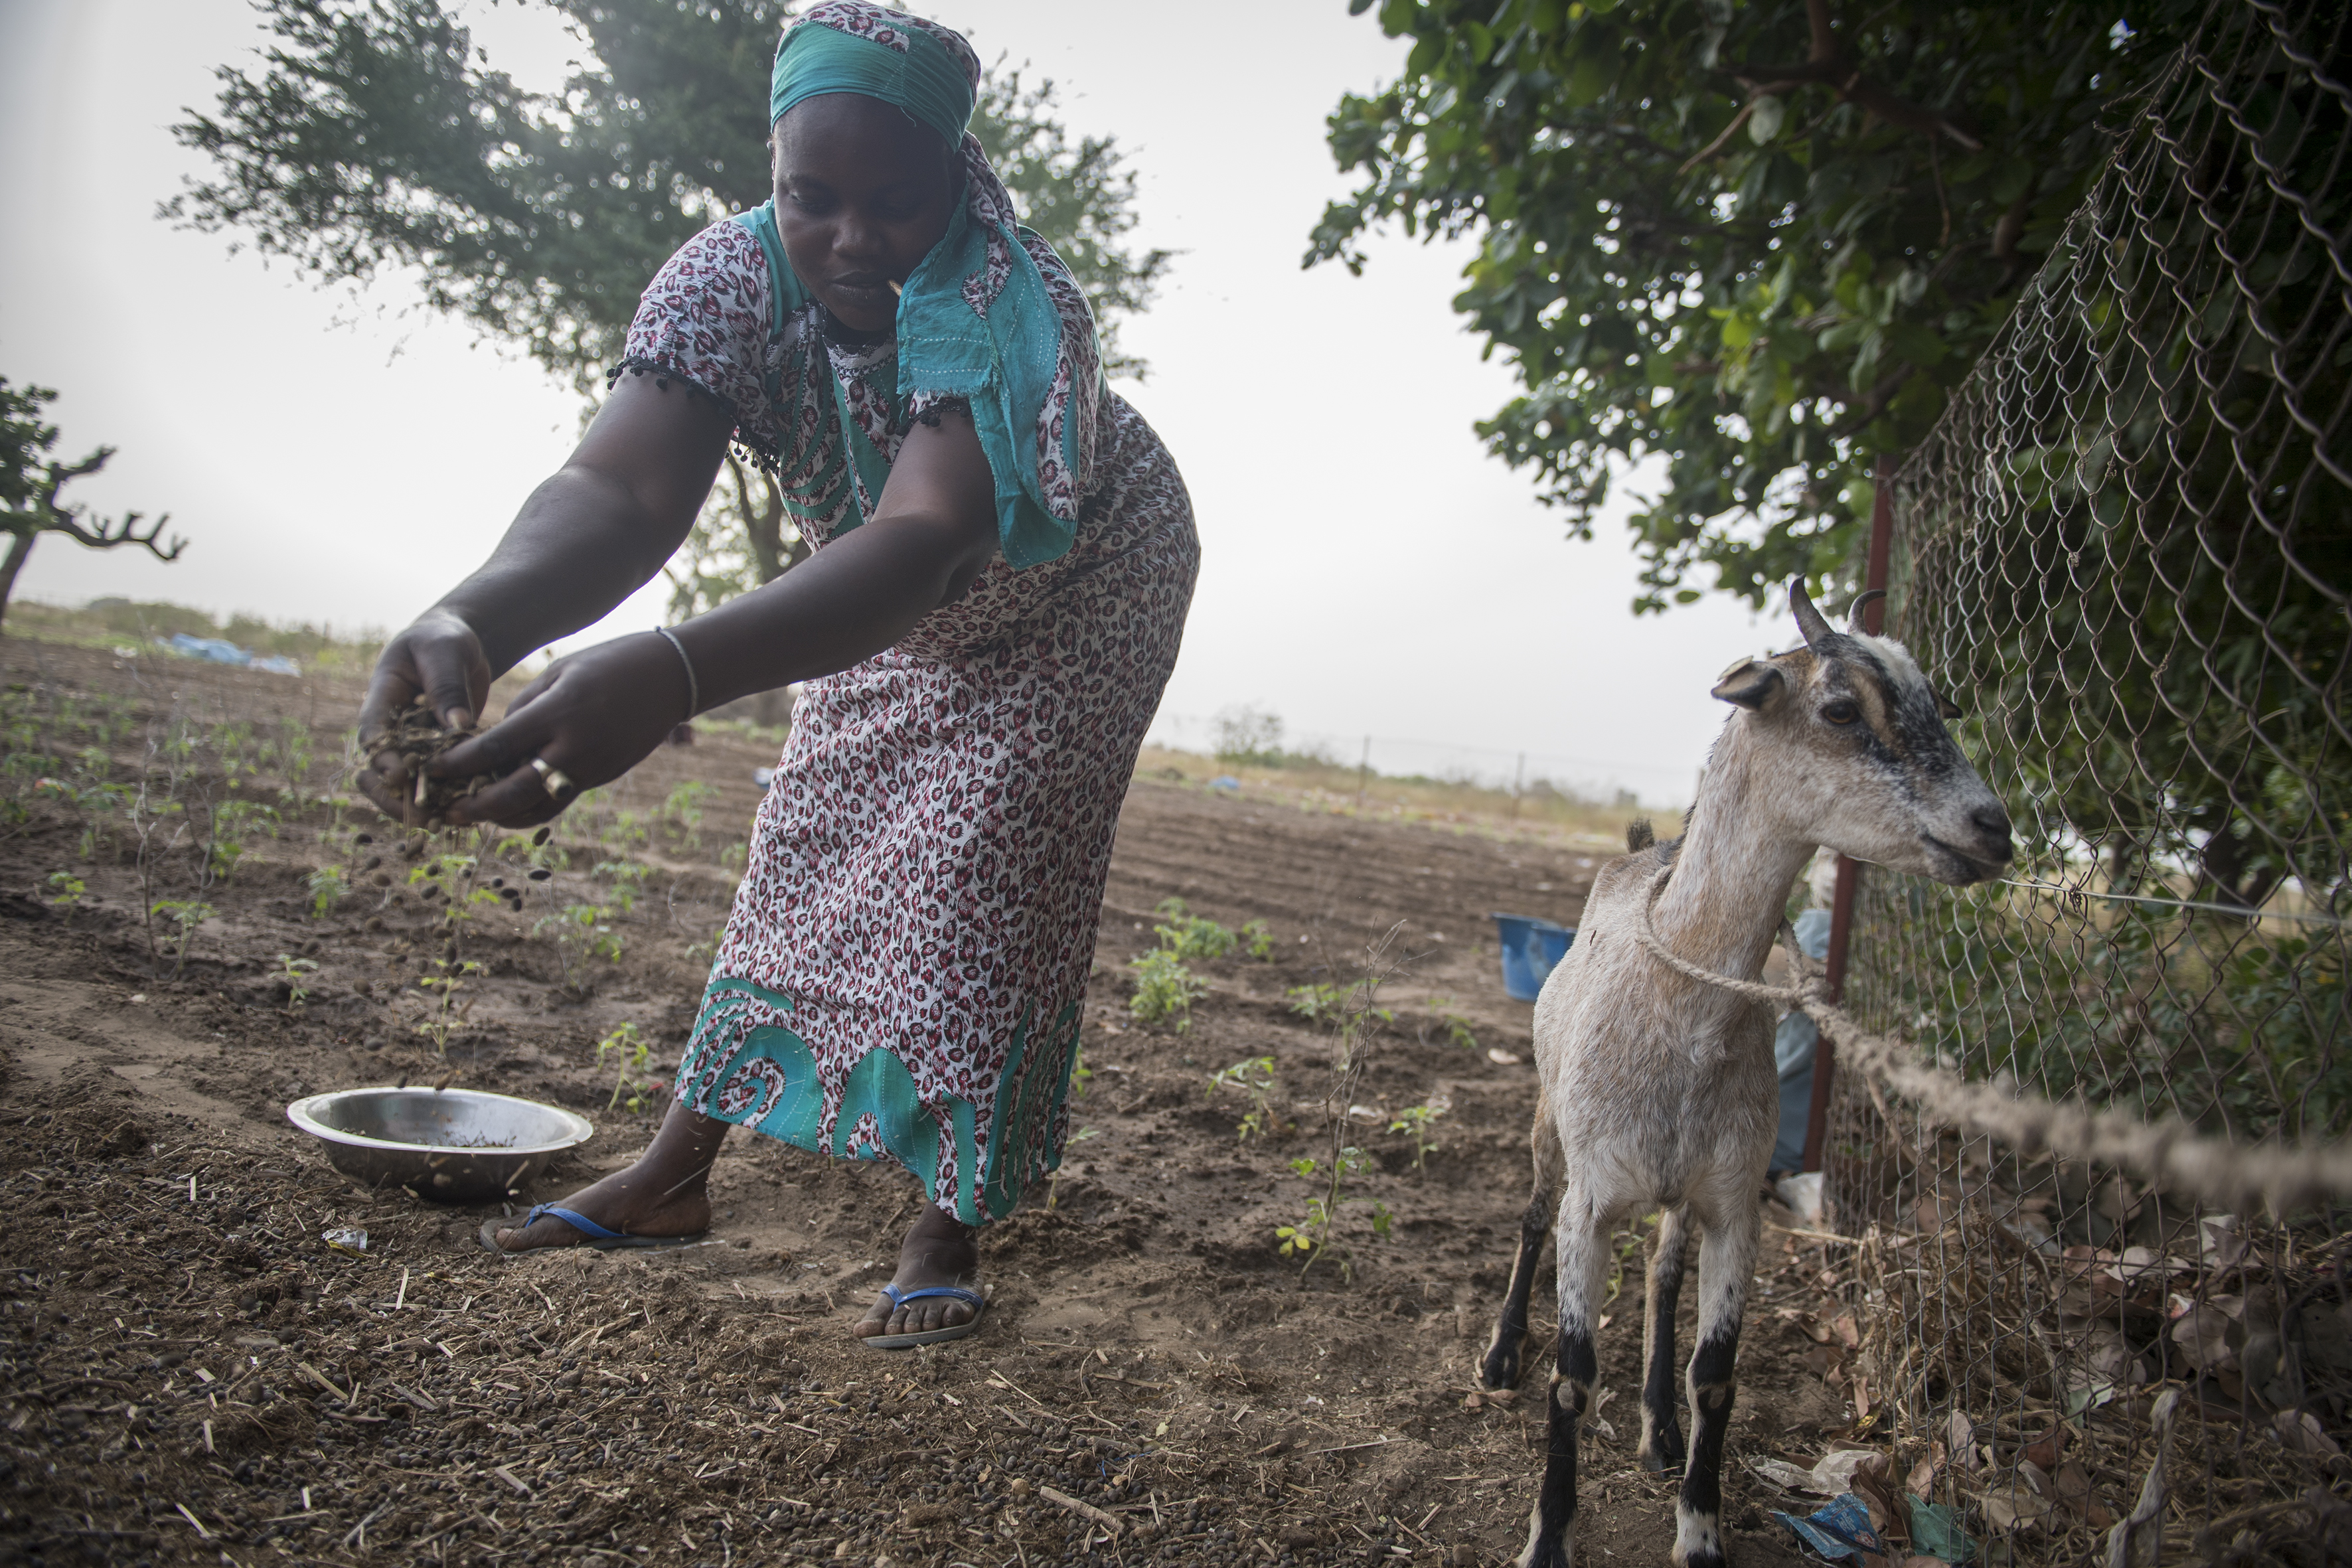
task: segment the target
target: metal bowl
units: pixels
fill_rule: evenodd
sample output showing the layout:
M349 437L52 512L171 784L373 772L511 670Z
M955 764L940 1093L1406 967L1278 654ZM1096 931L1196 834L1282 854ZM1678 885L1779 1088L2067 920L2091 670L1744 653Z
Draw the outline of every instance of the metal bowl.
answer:
M289 1121L320 1141L334 1168L371 1187L402 1187L420 1197L455 1204L490 1201L510 1196L537 1176L555 1154L588 1141L594 1130L587 1119L556 1107L496 1093L425 1088L357 1089L311 1096L287 1106Z

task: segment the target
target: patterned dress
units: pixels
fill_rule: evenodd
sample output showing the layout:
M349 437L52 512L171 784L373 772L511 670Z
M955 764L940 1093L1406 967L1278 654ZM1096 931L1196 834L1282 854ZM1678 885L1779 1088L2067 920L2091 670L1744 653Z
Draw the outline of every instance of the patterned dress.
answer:
M805 687L775 781L759 811L749 862L676 1085L679 1100L697 1110L832 1156L893 1159L919 1176L936 1204L974 1225L1010 1212L1029 1183L1057 1165L1067 1123L1065 1102L1117 817L1137 753L1177 654L1199 557L1189 498L1171 456L1139 415L1103 384L1091 315L1082 292L1045 242L1010 225L1011 199L967 138L968 214L990 251L962 292L982 317L1012 267L1034 265L1061 318L1058 356L1037 369L1053 388L1021 454L1034 503L965 597L933 612L884 654ZM902 384L897 342L854 342L793 277L765 208L713 225L675 255L645 294L619 370L682 381L730 412L740 447L779 478L799 527L818 550L872 515L908 428L948 396ZM989 452L1003 496L1007 457Z

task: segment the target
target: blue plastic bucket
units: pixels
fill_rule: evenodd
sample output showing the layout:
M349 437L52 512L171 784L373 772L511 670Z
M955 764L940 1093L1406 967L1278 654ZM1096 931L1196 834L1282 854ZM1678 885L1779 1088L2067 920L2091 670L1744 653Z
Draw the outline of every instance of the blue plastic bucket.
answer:
M1491 915L1498 929L1504 984L1507 994L1516 1001L1536 1001L1548 976L1564 957L1576 938L1576 930L1547 921L1496 912Z

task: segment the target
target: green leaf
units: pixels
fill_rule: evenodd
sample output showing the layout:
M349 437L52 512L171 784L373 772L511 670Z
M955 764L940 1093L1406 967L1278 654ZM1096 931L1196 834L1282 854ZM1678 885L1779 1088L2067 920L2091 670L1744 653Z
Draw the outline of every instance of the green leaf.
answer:
M1769 144L1777 137L1784 122L1786 109L1785 100L1776 95L1767 94L1755 98L1746 129L1749 139L1759 146Z
M1602 60L1596 50L1587 50L1580 55L1572 66L1564 97L1570 108L1583 108L1597 102L1608 90L1612 80L1613 62Z

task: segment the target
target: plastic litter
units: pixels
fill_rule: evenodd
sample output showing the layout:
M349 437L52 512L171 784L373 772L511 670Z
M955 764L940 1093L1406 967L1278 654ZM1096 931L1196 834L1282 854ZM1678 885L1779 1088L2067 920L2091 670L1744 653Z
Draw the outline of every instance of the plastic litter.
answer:
M1886 1555L1887 1548L1870 1522L1867 1506L1858 1495L1849 1492L1835 1498L1811 1516L1801 1517L1776 1510L1773 1515L1797 1535L1801 1542L1829 1561Z
M322 1242L332 1250L353 1255L364 1254L368 1250L369 1236L365 1229L355 1227L331 1228L322 1234Z
M1927 1503L1913 1497L1910 1502L1910 1530L1914 1552L1955 1564L1968 1562L1976 1555L1976 1544L1961 1527L1959 1511L1947 1505Z
M299 667L295 661L279 656L261 656L225 639L197 637L186 633L177 633L157 640L175 653L201 660L287 675L299 675Z
M1786 1176L1774 1184L1775 1194L1792 1212L1801 1222L1810 1225L1819 1222L1823 1216L1823 1173L1814 1172Z

